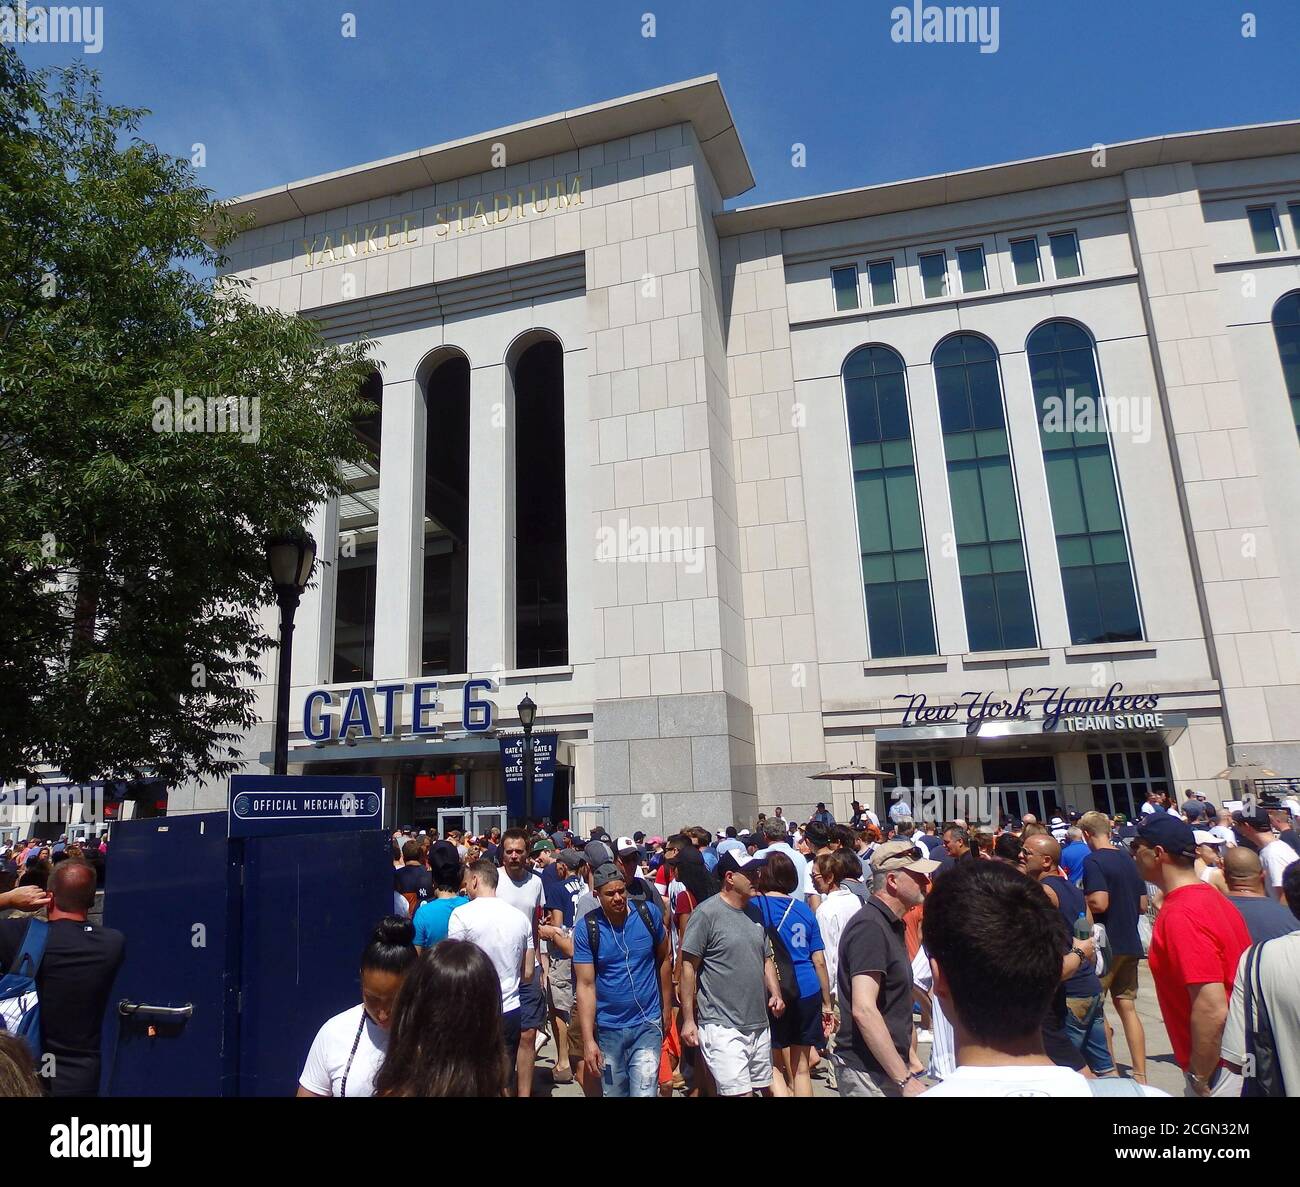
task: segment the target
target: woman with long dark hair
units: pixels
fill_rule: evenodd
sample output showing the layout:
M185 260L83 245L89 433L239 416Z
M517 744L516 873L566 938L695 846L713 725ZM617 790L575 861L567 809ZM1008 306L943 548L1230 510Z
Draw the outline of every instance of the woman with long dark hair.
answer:
M387 1050L394 1007L404 980L417 961L412 922L398 916L388 916L378 925L362 955L360 974L362 1003L331 1018L320 1028L309 1052L296 1092L297 1097L373 1096L373 1082Z
M472 941L441 940L420 959L406 979L394 1011L387 1053L373 1086L376 1097L503 1097L509 1074L502 1028L499 979L491 960Z

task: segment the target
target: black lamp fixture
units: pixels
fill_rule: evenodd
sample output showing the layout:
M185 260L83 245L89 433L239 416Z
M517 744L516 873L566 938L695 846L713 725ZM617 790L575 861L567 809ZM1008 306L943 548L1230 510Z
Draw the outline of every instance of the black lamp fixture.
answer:
M299 529L271 537L266 544L267 561L277 602L280 608L280 644L278 664L276 710L274 730L274 774L287 774L287 763L292 641L295 612L313 571L316 557L316 542L309 532Z
M533 813L534 783L534 758L532 744L532 731L536 716L537 706L526 692L523 698L517 707L520 722L524 732L523 768L524 780L524 806L525 826L531 821Z

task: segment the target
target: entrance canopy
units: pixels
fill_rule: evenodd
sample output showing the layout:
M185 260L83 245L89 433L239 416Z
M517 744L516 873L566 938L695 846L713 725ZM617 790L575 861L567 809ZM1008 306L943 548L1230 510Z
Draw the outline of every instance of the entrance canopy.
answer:
M908 755L938 757L1009 755L1029 750L1039 753L1106 750L1149 750L1171 746L1189 725L1186 715L1163 712L1062 717L1053 729L1047 729L1043 720L1017 721L994 720L982 723L975 733L969 733L966 725L957 723L880 728L874 734L880 760L888 759L890 750L905 751Z

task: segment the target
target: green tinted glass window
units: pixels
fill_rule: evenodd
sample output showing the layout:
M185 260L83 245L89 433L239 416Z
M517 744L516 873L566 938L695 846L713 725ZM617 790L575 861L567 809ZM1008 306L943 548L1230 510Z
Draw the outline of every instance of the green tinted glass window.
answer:
M1293 420L1300 436L1300 290L1286 295L1274 307L1272 320L1283 373L1284 382L1290 401Z
M1060 280L1080 276L1082 272L1077 238L1074 232L1063 232L1049 235L1049 239L1055 277Z
M894 304L897 300L894 265L892 261L871 262L868 266L868 272L871 295L872 306Z
M905 369L900 357L889 348L871 346L859 349L845 362L844 377L857 510L859 542L871 655L876 658L935 654L936 645L918 491L908 414Z
M939 343L933 359L938 396L969 648L973 651L1030 648L1037 643L1007 434L996 352L985 339L969 334L956 334Z
M1090 338L1078 325L1055 320L1042 325L1029 336L1027 351L1046 469L1047 482L1072 643L1077 645L1141 639L1142 635L1109 438L1100 411L1100 387Z
M1274 207L1269 206L1252 208L1247 211L1254 249L1258 253L1276 252L1280 250L1278 231Z
M958 263L961 280L962 291L966 293L984 291L988 287L983 247L978 246L958 249Z
M853 310L859 308L858 279L856 266L832 268L832 278L835 301L835 307L837 311Z
M1011 241L1010 248L1014 269L1016 284L1038 283L1042 278L1040 266L1038 245L1036 237Z
M923 286L924 295L927 299L948 296L947 266L946 253L938 253L922 254L919 258L919 265Z

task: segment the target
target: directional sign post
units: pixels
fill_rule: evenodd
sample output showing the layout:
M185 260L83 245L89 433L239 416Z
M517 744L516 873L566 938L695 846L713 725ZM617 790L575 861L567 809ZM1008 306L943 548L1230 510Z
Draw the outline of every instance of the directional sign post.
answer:
M383 823L383 782L379 776L236 775L230 778L229 803L229 837L239 838L339 831L353 831L381 828Z

